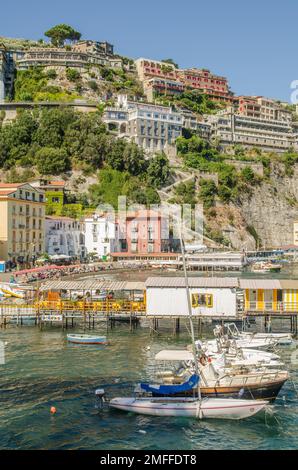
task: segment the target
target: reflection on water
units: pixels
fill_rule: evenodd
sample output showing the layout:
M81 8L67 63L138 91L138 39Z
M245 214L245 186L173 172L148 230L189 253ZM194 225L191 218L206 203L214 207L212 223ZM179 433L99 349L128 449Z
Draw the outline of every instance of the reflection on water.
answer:
M297 448L298 443L297 430L298 399L292 381L287 383L273 409L273 414L260 415L241 422L215 421L199 421L180 418L162 418L142 416L107 410L99 414L95 407L94 389L104 387L110 396L128 395L136 382L153 378L154 356L161 348L185 346L190 340L185 332L174 338L168 331L159 336L149 337L148 329L140 328L131 333L127 325L122 325L107 333L112 345L105 347L71 345L66 342L66 333L57 328L50 328L41 332L35 327L13 327L0 331L0 340L6 341L6 364L0 367L0 448L23 449L41 448L46 449L147 449L256 449ZM290 365L291 350L284 349L283 357L291 371L291 378L298 390L297 365ZM52 416L49 409L54 405L57 409L57 414ZM97 333L105 334L106 330L102 327Z

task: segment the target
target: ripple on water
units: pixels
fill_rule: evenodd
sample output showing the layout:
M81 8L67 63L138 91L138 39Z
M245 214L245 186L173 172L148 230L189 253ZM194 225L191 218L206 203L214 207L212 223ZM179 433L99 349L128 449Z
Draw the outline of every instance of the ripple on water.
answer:
M297 365L290 364L291 352L285 349L282 358L290 365L291 379L285 386L273 409L273 414L262 414L244 421L200 421L177 418L163 418L133 415L111 410L98 413L95 409L94 389L102 385L111 396L131 394L135 382L154 378L154 356L161 348L183 346L189 343L188 335L182 334L177 338L167 335L150 337L147 330L140 328L130 334L128 327L123 325L108 333L112 345L104 348L69 345L65 339L66 334L59 329L46 329L41 332L36 327L9 328L0 332L0 339L8 342L6 349L6 365L0 368L0 448L15 449L144 449L148 450L173 449L279 449L297 448L298 382ZM57 409L56 415L52 416L49 411L53 404ZM105 334L105 329L99 329L98 333Z

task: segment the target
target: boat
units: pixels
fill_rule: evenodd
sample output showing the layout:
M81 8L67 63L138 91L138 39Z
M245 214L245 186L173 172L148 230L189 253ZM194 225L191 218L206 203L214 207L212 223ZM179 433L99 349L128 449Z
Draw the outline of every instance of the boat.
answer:
M126 398L114 398L109 403L110 407L120 410L140 414L153 416L186 417L190 417L198 419L227 419L238 420L250 417L262 410L268 405L268 401L223 399L211 398L200 399L184 397L179 398L175 397L160 398L156 397L148 398L143 398L130 397Z
M229 342L223 345L220 341L210 342L203 342L199 341L196 341L196 345L198 349L202 349L205 354L211 358L216 357L224 351L228 358L240 359L254 361L257 363L260 362L268 364L276 362L280 360L280 356L272 352L264 351L260 349L246 348L242 348L238 346L233 342Z
M107 344L107 340L106 336L99 336L83 334L67 334L67 341L71 343L80 344L94 345L95 344Z
M240 332L236 324L234 323L228 323L224 325L227 330L228 336L234 339L246 341L247 340L251 341L253 340L270 342L271 341L276 343L276 345L291 345L293 342L293 338L291 334L287 333L258 333L244 332Z
M270 262L259 261L252 264L251 269L252 272L257 273L277 273L281 271L282 265L276 263Z
M178 384L160 384L156 386L148 384L140 384L141 393L136 392L134 397L117 397L110 400L109 403L110 408L114 408L119 410L154 416L187 417L191 417L199 419L211 418L216 419L234 419L238 420L252 416L264 409L269 403L265 400L261 400L247 399L247 400L219 398L202 398L200 381L202 378L197 355L197 349L195 344L194 329L192 317L191 299L189 289L186 267L184 243L181 234L180 236L181 248L183 263L190 329L192 344L192 352L187 351L191 358L194 368L193 372L188 371L188 377L182 378ZM105 394L104 390L100 389L96 391L97 398L103 403ZM151 396L141 396L142 392L153 395ZM194 396L185 396L190 393Z
M257 364L251 361L227 362L224 354L214 359L201 354L198 364L199 368L199 376L201 377L200 392L202 397L232 398L237 399L241 398L266 399L270 401L274 401L284 384L288 379L288 373L279 369L273 370L268 369L267 365L261 364ZM176 396L189 396L197 393L195 387L185 387L185 384L189 385L190 381L189 377L193 374L194 366L190 351L186 350L165 350L159 352L155 357L155 361L159 361L167 366L156 373L156 377L162 383L154 385L138 384L134 392L142 397L148 393L155 397L157 389L160 396L162 385L169 386L177 386L175 390ZM177 364L172 368L168 367L169 363ZM178 387L179 384L184 384L183 388Z

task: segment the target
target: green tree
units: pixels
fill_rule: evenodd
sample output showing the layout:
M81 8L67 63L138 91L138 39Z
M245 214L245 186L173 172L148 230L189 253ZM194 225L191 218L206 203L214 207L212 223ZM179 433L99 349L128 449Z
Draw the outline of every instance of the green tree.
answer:
M173 59L169 58L170 59L163 59L162 62L165 63L171 64L174 65L178 70L179 66Z
M217 193L217 188L215 183L213 180L205 179L201 179L199 183L200 187L199 196L203 203L206 208L211 208L214 204L214 200Z
M66 76L69 81L76 82L81 78L80 72L77 70L73 68L68 68L67 66L66 71Z
M44 175L57 175L66 171L70 169L70 163L68 155L65 149L54 148L50 147L46 147L39 149L35 156L37 168L39 172Z
M170 175L170 167L168 159L164 153L158 154L150 160L146 173L146 177L148 184L155 188L159 189L167 183L169 179Z
M250 166L247 166L241 170L241 176L244 181L250 184L254 184L255 180L255 176L254 172Z
M64 46L65 41L68 40L72 42L75 41L79 40L81 37L81 33L75 30L70 26L66 24L58 24L47 31L43 34L51 39L52 44L57 47L61 47Z

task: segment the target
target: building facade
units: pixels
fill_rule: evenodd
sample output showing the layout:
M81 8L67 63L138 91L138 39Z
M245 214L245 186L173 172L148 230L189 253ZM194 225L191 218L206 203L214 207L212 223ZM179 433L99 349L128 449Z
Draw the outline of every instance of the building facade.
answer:
M192 315L197 316L224 317L236 317L238 312L239 305L238 278L212 278L193 277L189 279L189 286L191 299ZM178 277L151 277L145 282L146 290L146 311L148 316L167 317L177 317L188 316L188 310L187 295L184 278Z
M45 249L47 254L51 256L56 255L64 255L78 259L84 259L86 254L85 246L84 225L82 221L76 220L68 217L50 216L46 216L45 221Z
M275 100L267 98L260 96L240 96L234 101L238 106L238 114L249 117L263 119L261 120L282 121L290 122L292 119L291 112L283 105Z
M258 147L268 151L273 151L279 153L285 152L292 147L296 147L296 137L291 122L284 120L275 120L252 116L248 116L237 113L235 113L233 108L228 109L220 112L215 115L209 116L205 119L211 124L211 134L212 138L218 140L223 147L229 146L240 145L244 147Z
M0 183L0 258L6 261L21 264L34 262L37 257L45 252L44 222L45 224L45 199L43 191L34 187L27 183L17 184L8 184Z
M128 254L126 255L160 253L168 251L169 247L169 238L167 222L160 212L158 211L144 209L126 213L125 223L125 227L120 226L121 234L121 252Z
M190 68L192 69L178 70L178 76L180 80L185 86L185 88L198 90L207 95L214 101L225 101L231 104L234 100L233 94L230 91L227 78L213 74L208 69L204 69Z
M6 49L6 47L0 44L0 103L4 101L6 97L10 97L12 93L13 89L14 78L15 68L12 53Z
M161 78L157 78L155 77L144 81L143 85L144 87L144 92L146 97L149 102L153 102L156 96L161 94L172 95L179 95L185 91L185 86L182 82Z
M224 77L216 75L206 69L199 69L195 68L187 69L178 69L174 64L157 61L149 59L139 58L135 63L139 79L143 84L145 93L148 99L152 100L155 93L179 94L187 90L198 90L208 95L211 100L218 101L224 101L228 103L233 103L234 99L233 94L229 89L228 80Z
M119 228L118 222L104 215L99 215L95 214L90 217L86 218L84 222L85 226L85 245L87 254L95 256L101 259L106 257L115 252L120 251Z
M119 96L116 107L106 108L103 119L107 124L110 130L115 130L119 137L125 138L136 143L146 151L150 152L161 151L167 151L171 147L175 147L175 142L178 137L182 135L183 119L181 114L173 111L170 107L166 107L139 102L129 101L126 96Z

